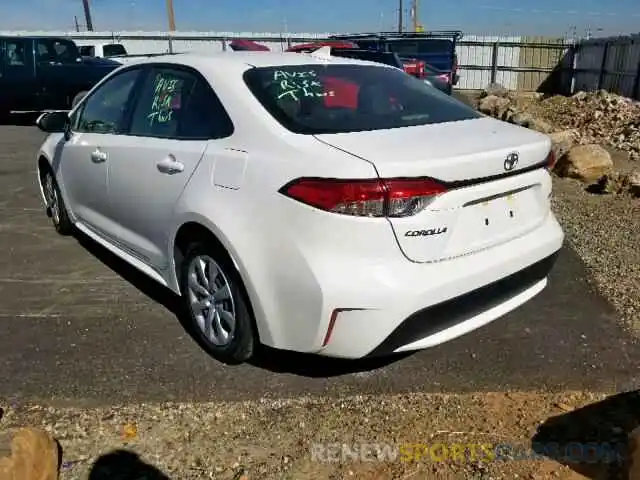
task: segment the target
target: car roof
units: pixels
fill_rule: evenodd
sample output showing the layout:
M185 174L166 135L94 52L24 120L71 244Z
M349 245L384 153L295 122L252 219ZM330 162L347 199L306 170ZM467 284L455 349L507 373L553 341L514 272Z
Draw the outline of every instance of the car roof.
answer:
M73 39L62 36L35 35L0 35L0 39L14 39L37 40L57 40L70 41L75 43Z
M385 66L377 63L342 57L319 58L310 54L294 52L228 51L227 52L205 53L192 53L170 54L147 58L136 62L136 65L148 64L171 63L192 67L201 70L207 70L213 67L239 69L246 70L253 67L265 67L288 66L318 64L316 65L337 64L352 64Z

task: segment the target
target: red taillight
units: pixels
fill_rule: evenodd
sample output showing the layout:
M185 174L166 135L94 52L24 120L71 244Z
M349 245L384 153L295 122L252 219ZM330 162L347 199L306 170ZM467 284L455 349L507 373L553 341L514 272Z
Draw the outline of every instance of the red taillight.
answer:
M554 167L556 162L556 158L555 154L552 149L548 155L546 161L546 169L551 171Z
M413 215L423 210L433 199L437 195L447 191L446 187L437 181L430 179L378 179L356 180L328 179L309 179L301 178L283 187L280 192L289 197L306 204L326 211L348 215L370 217L404 217Z

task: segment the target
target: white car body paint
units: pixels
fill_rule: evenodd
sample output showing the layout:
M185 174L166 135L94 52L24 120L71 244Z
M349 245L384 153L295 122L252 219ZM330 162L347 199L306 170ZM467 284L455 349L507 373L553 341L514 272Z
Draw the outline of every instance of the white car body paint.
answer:
M62 134L50 134L38 153L53 165L71 219L80 230L147 275L179 294L172 246L180 226L195 221L213 233L225 247L242 277L253 309L261 343L278 348L346 358L358 358L373 352L408 318L425 309L444 302L454 303L470 293L523 271L558 252L565 236L550 209L551 177L545 168L532 168L544 161L551 144L545 135L485 117L466 121L345 134L303 135L290 132L277 122L250 92L242 80L243 73L254 66L318 64L371 64L343 58L319 59L300 53L230 52L206 56L186 54L139 61L135 66L156 63L190 66L200 72L218 95L235 126L233 134L224 139L196 141L73 133L67 143ZM296 177L367 179L382 177L430 177L449 182L493 176L505 157L517 149L524 173L457 187L435 197L422 213L404 218L374 218L343 215L310 207L277 192ZM395 352L425 348L450 340L497 319L534 297L546 284L546 270L541 276L491 303L467 310L456 322L391 348ZM171 156L185 166L177 175L161 175L155 164ZM109 155L104 164L91 164L87 154L99 146ZM78 199L68 196L68 183L86 182ZM436 230L446 227L444 234L407 236L408 232ZM85 150L69 155L67 145L87 143ZM423 326L440 320L426 312L422 321ZM503 216L512 209L519 218L510 224ZM119 72L120 68L101 81L92 92Z

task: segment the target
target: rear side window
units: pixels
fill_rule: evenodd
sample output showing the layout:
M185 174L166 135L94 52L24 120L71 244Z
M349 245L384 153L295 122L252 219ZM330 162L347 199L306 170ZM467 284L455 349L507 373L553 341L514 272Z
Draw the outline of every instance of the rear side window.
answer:
M260 68L254 68L245 72L245 81L250 90L269 113L286 128L296 133L307 134L338 133L397 128L480 118L480 114L464 104L442 93L400 70L381 66L334 64L330 65L302 65Z
M79 48L80 50L80 54L83 56L95 57L95 47L93 46L80 46Z
M207 82L193 73L168 67L154 69L147 78L139 96L133 115L129 134L136 136L188 139L212 139L225 137L232 133L233 127L229 118Z
M103 46L103 52L105 57L116 56L121 55L125 55L127 54L126 50L124 46L120 44L108 44Z

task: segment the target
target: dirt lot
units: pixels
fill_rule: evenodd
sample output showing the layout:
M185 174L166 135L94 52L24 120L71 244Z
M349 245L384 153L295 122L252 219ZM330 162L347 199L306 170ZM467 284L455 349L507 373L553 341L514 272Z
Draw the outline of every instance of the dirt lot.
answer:
M33 155L43 136L30 126L0 126L0 243L7 247L0 259L0 408L0 436L22 425L42 426L58 438L63 449L62 479L110 480L121 469L137 472L132 478L164 478L159 471L173 479L261 479L584 478L614 478L618 463L595 459L588 451L578 463L562 457L568 442L596 442L595 457L608 446L619 452L626 433L640 424L640 401L634 392L612 397L612 393L637 390L640 349L633 335L620 328L636 313L634 299L640 298L637 248L640 214L638 203L625 198L592 196L577 182L557 179L554 207L568 234L568 243L551 278L550 287L528 305L485 328L443 346L381 364L339 362L266 350L255 364L231 368L213 362L197 348L172 315L166 295L100 249L83 240L57 237L42 214L35 184ZM424 453L418 462L354 460L357 448L374 447ZM323 461L312 456L338 444L347 445L344 461ZM471 449L481 444L501 449L501 460L469 457ZM466 445L466 458L450 459L456 445ZM126 455L103 456L121 449L141 454L141 461ZM537 445L538 460L523 460L533 456L532 441ZM580 457L580 446L572 445L573 459ZM558 444L560 453L542 449ZM105 465L109 473L100 472L98 465Z
M316 398L225 403L169 403L86 409L73 408L59 409L32 406L9 410L2 424L4 429L24 424L41 426L58 438L64 450L61 479L65 480L90 479L161 479L160 473L174 479L378 479L458 478L463 479L541 479L618 478L626 455L624 434L640 423L638 394L625 394L603 400L606 395L581 392L554 394L512 392L458 395L412 394L408 395L344 398L338 401ZM395 447L398 456L393 460L389 455ZM125 470L132 476L119 476Z

